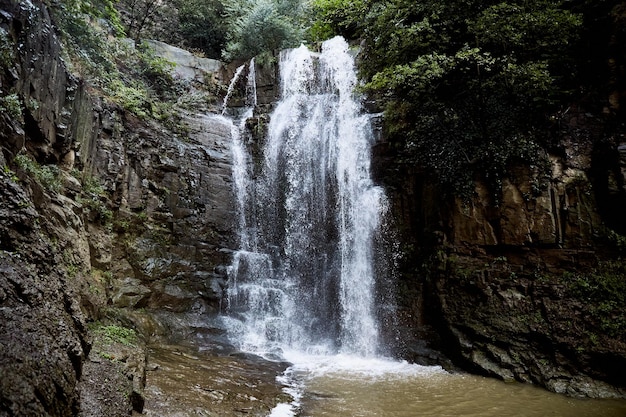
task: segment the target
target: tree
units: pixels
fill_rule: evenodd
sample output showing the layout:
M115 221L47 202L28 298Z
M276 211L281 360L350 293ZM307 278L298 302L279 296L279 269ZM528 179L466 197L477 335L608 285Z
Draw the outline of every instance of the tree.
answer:
M138 41L144 36L144 32L151 28L158 22L164 19L162 17L166 12L167 4L160 0L120 0L117 5L120 11L127 36L136 41Z
M296 46L302 39L304 32L302 23L303 7L299 0L241 0L228 5L226 9L230 22L230 29L228 35L228 41L223 55L226 60L241 59L249 59L263 52L267 52Z
M354 38L360 36L361 19L367 11L367 5L365 0L312 0L312 12L315 17L315 20L310 29L312 39L320 41L331 38L333 35L338 34L347 38Z
M178 19L177 26L185 46L195 49L203 51L206 56L212 58L219 59L226 42L227 25L226 14L226 9L220 0L176 0L175 2L178 13Z

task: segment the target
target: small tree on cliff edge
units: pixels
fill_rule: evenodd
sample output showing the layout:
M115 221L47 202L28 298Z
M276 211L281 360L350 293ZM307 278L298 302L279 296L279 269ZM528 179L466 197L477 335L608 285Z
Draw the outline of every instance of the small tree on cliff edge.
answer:
M227 44L223 54L224 58L228 60L239 59L248 59L262 53L295 46L301 41L304 33L303 26L303 6L299 0L240 0L226 6L227 14L230 21Z

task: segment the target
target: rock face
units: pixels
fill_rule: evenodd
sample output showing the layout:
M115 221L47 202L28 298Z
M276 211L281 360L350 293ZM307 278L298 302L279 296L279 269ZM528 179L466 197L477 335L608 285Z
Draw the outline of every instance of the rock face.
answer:
M190 135L183 139L164 135L129 118L123 136L100 142L93 173L103 179L110 190L119 209L114 228L118 236L113 238L111 258L116 262L103 265L111 269L113 277L112 302L114 306L163 309L175 312L198 311L217 311L226 279L224 266L229 263L231 248L234 244L233 231L235 205L231 181L231 157L230 152L231 124L218 116L189 115L186 120Z
M212 331L204 320L202 327L190 324L218 312L234 239L234 199L231 181L231 124L222 117L188 113L179 121L176 133L153 120L144 120L96 96L91 87L68 72L47 7L41 2L2 1L0 19L0 86L0 145L0 286L0 312L3 324L0 330L0 415L101 415L124 415L142 408L140 371L132 373L133 383L121 382L113 400L131 401L109 409L94 386L94 378L124 381L118 374L127 358L104 358L92 353L87 321L109 319L144 331L143 337L183 338ZM224 70L218 62L184 56L175 69L192 82L220 82Z
M618 248L608 236L624 232L618 217L612 213L624 208L624 182L619 156L620 142L616 137L600 140L601 131L589 113L571 110L568 128L562 134L561 153L548 155L551 168L544 188L537 188L536 172L524 167L512 167L497 196L478 180L475 184L474 197L466 201L445 197L425 173L392 164L383 142L377 146L375 163L382 180L391 183L394 216L406 247L407 262L403 265L401 288L409 288L402 293L401 321L410 329L416 329L422 341L406 339L403 354L423 362L432 362L430 347L445 352L457 365L503 379L535 383L556 392L588 397L623 397L626 392L622 376L626 369L626 346L619 304L623 276ZM599 293L600 287L616 289Z
M610 79L597 97L573 105L559 116L551 148L544 151L547 170L524 166L511 166L500 190L489 189L479 178L475 180L473 197L463 200L447 197L430 174L415 166L407 167L395 162L393 149L381 139L374 150L374 166L381 182L387 184L399 236L404 245L400 287L400 321L405 331L401 354L428 363L436 359L432 349L444 352L454 363L464 368L503 379L535 383L556 392L589 397L626 397L626 319L624 312L626 285L624 268L626 187L624 148L624 84L614 81L623 79L625 52L623 38L624 7L615 7L612 27L607 27L606 71Z
M77 86L65 70L59 54L60 48L51 30L50 20L46 10L29 2L20 4L2 1L0 22L4 71L0 77L4 95L11 90L18 92L13 97L25 104L21 110L3 113L4 121L0 138L3 152L0 162L4 169L0 175L0 311L2 322L0 329L0 363L1 385L0 415L75 416L80 408L77 382L81 378L83 361L90 349L85 322L85 316L80 307L80 280L75 279L77 268L88 268L81 256L88 247L79 207L64 196L51 194L23 172L11 172L6 164L24 145L45 162L57 162L71 150L70 112Z
M229 263L230 248L234 244L232 230L235 205L231 182L230 141L231 125L222 118L210 119L206 116L194 116L187 119L191 131L187 142L153 135L150 131L135 129L128 138L134 147L122 150L128 158L121 175L108 171L102 177L117 177L119 182L115 184L115 195L120 201L120 226L127 239L121 246L115 245L113 256L119 263L113 267L113 275L121 279L122 285L114 290L113 301L120 307L166 308L171 311L183 312L192 309L204 311L210 309L214 312L218 308L226 278L223 267ZM101 158L103 169L109 165L105 158ZM123 230L128 220L130 230Z
M206 77L211 76L218 75L222 72L223 64L219 61L212 59L198 57L187 51L156 40L149 40L145 42L153 48L156 54L174 64L174 75L179 78L185 81L203 84L207 83Z
M70 416L76 414L79 405L76 384L81 375L82 363L90 348L86 337L85 318L80 308L75 284L60 266L62 262L59 255L38 223L42 219L32 207L23 205L31 199L20 186L0 174L0 239L0 312L2 323L0 330L0 368L3 376L0 385L2 400L0 404L0 415L13 415Z

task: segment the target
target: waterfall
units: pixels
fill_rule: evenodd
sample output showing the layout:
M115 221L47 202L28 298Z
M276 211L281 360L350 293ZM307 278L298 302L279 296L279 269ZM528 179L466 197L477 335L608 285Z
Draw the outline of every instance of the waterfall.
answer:
M248 77L246 85L246 93L247 103L253 110L255 106L256 108L257 102L256 75L255 60L253 57L250 61L249 66Z
M228 102L234 90L235 86L238 81L241 74L245 67L245 65L241 65L236 69L232 79L229 84L226 95L225 96L223 101L222 110L221 114L224 115L227 109Z
M281 97L270 117L267 139L252 152L238 134L234 144L235 166L233 176L238 196L240 227L240 246L229 269L229 283L227 305L230 334L242 349L263 353L278 353L285 348L320 354L343 353L370 357L379 353L379 331L376 316L376 286L374 274L374 239L379 230L381 216L385 209L385 197L382 189L374 185L370 177L370 150L373 139L369 116L362 113L354 88L357 83L353 59L343 38L338 37L323 43L321 53L314 53L303 47L282 52L279 59ZM248 73L247 91L253 90L254 63Z

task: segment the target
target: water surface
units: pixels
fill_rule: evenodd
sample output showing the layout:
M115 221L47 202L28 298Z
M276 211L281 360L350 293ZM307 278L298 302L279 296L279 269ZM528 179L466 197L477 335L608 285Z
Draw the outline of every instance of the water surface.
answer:
M287 373L293 389L299 390L299 396L290 408L282 405L274 409L274 417L296 415L304 417L341 416L366 417L438 417L453 416L476 417L626 417L626 400L596 400L572 398L550 392L529 384L507 383L495 379L463 374L451 374L438 367L426 367L413 364L375 359L354 358L339 355L334 357L312 359L293 366Z

